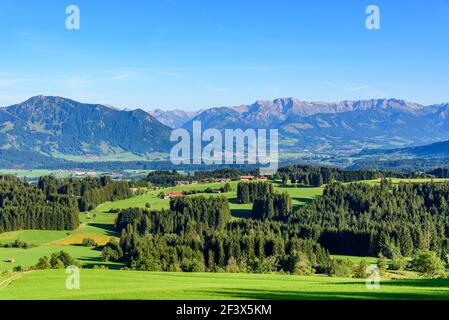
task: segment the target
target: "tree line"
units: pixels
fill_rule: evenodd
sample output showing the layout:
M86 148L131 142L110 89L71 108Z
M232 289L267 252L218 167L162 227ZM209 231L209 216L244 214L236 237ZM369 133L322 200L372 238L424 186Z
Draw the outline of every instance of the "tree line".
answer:
M253 205L251 216L253 219L262 220L279 220L284 221L292 214L292 204L290 195L286 192L282 193L275 193L272 183L266 182L239 182L237 189L237 203L242 204L247 204L252 203Z
M292 212L292 204L290 196L287 192L282 193L272 193L258 199L254 200L253 205L251 217L254 219L263 220L274 220L287 221Z
M41 189L11 176L0 176L0 233L26 229L53 230L72 230L79 226L79 213L76 198L69 195L55 193L46 195Z
M36 185L28 183L12 176L0 176L0 233L4 232L27 229L52 230L73 230L79 226L79 212L92 210L100 204L105 202L128 198L133 195L127 181L113 181L110 177L90 178L81 179L71 178L58 179L52 176L41 177Z
M280 168L274 177L277 180L282 180L286 183L289 179L292 184L299 184L305 186L319 187L334 181L347 182L351 182L365 180L373 180L381 178L422 178L429 177L429 174L419 173L410 173L389 171L371 170L348 170L336 167L321 167L309 165L294 165Z
M234 180L239 180L241 175L258 175L258 170L247 171L236 168L225 168L221 169L206 171L196 171L192 173L182 174L175 170L169 171L164 171L160 170L149 173L147 176L136 182L141 185L145 185L149 183L156 187L171 187L176 186L178 182L182 181L186 181L190 182L195 181L200 181L204 179L219 178Z
M331 252L335 254L341 254L367 256L376 256L381 254L389 258L402 257L409 257L418 250L429 250L434 252L446 262L449 251L448 241L449 235L449 183L406 183L394 184L389 180L382 180L381 184L372 186L364 183L353 183L346 185L339 183L332 183L325 187L323 196L302 208L285 220L292 224L299 224L301 228L301 236L316 241Z
M89 211L94 209L100 204L106 202L130 198L133 194L127 181L113 181L111 177L105 176L97 178L91 177L82 179L70 178L58 179L52 176L40 177L37 186L48 196L55 194L65 195L69 196L76 197L78 205L80 211Z
M120 243L109 243L103 250L104 260L123 261L128 267L138 270L161 271L196 271L259 272L270 272L281 271L302 274L309 274L313 272L325 272L330 266L331 261L328 251L312 240L300 238L297 227L280 221L246 219L232 221L227 199L223 197L182 197L171 200L170 210L152 211L141 209L128 209L120 211L116 223L116 230L121 233Z
M274 193L274 189L272 183L262 182L239 182L237 189L237 202L240 204L247 204L254 203L255 200L264 198Z
M349 182L364 180L373 180L381 178L420 178L443 177L449 177L449 169L441 169L425 173L413 172L407 172L380 170L349 170L337 167L326 166L300 165L291 165L280 168L272 178L276 180L282 180L286 182L290 180L292 184L297 184L307 186L319 187L332 181ZM186 174L182 174L175 170L170 171L164 170L158 170L150 173L145 177L134 182L136 185L145 186L149 184L158 187L170 187L175 186L180 181L198 181L209 178L225 178L233 180L239 180L241 175L248 175L259 176L260 171L256 169L222 168L224 169L197 171Z

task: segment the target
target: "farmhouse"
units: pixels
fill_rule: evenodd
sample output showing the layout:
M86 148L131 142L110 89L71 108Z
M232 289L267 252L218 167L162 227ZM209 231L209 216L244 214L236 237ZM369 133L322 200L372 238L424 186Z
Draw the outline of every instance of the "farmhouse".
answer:
M240 179L242 181L249 181L254 180L255 177L253 176L241 176Z
M170 192L166 194L165 199L171 199L184 196L184 193L182 192Z

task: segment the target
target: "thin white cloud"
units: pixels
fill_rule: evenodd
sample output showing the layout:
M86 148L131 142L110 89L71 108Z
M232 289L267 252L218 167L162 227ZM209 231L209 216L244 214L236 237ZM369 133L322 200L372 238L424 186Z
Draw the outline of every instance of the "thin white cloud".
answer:
M263 66L242 66L240 67L233 67L225 68L228 70L234 72L269 72L275 70L273 67Z
M323 84L329 87L334 87L337 85L335 83L328 81L324 81Z
M181 78L186 77L186 75L178 72L168 71L158 71L157 74L158 75L166 77L177 78Z
M40 78L32 76L30 76L14 73L4 72L0 72L0 88L11 88L23 83L28 82L38 81Z
M276 94L280 93L280 92L282 88L280 86L274 85L267 85L266 88L266 90L271 92L272 94Z
M92 85L96 83L122 81L127 81L137 74L135 71L126 70L122 71L105 71L90 73L75 75L67 77L60 75L48 75L44 77L43 76L29 75L7 72L0 72L0 88L11 88L15 87L19 89L19 86L25 83L34 85L35 84L41 86L44 82L49 83L61 83L70 86L79 86Z
M127 80L131 78L137 74L135 71L127 70L123 71L112 71L105 72L105 74L103 78L99 77L101 78L98 80L105 81L120 81Z
M21 83L34 81L30 78L17 78L13 79L9 78L3 78L5 79L0 79L0 88L4 88L13 87Z
M232 91L231 89L226 87L218 86L212 83L203 81L198 81L198 84L203 87L212 92L220 94L228 93Z
M92 85L96 83L104 82L127 81L138 73L131 71L126 70L124 71L108 71L98 72L90 74L76 75L65 79L64 82L66 85L73 86L81 86Z
M357 86L351 87L346 89L346 92L356 92L361 91L372 88L374 86L370 85L359 85L361 86Z
M210 89L214 92L219 93L227 93L231 91L229 88L221 87L213 87Z

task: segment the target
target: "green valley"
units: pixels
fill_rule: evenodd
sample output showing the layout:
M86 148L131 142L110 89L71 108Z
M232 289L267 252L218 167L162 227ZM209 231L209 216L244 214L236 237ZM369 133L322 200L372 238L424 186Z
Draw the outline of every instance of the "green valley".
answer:
M184 299L373 299L449 299L448 279L422 279L417 273L410 271L389 271L382 276L380 290L368 290L365 285L365 280L345 277L320 275L299 276L272 272L265 274L242 273L164 272L132 271L123 263L102 260L102 246L111 241L119 241L120 235L114 226L119 210L134 208L157 210L169 210L171 200L160 196L176 192L194 193L188 197L224 197L228 200L233 222L251 217L252 204L240 204L237 192L239 181L230 181L231 192L212 194L207 190L219 190L225 186L226 182L202 183L160 188L139 187L137 194L127 199L104 202L92 210L80 213L80 226L72 231L26 230L0 233L0 299L62 299L77 300L100 299L159 299L163 300ZM81 263L81 290L68 291L64 285L66 277L64 270L48 270L12 272L19 267L26 270L36 264L40 258L63 250ZM293 209L298 210L322 196L325 186L318 187L304 186L287 181L271 181L275 192L286 193L290 196ZM355 266L363 261L375 266L379 258L333 254L331 259L350 260ZM444 183L449 180L428 178L408 179L397 178L390 181L395 184L408 183ZM6 247L4 246L18 241L28 244L29 248ZM379 179L359 181L370 186L376 186L383 182ZM83 246L83 239L93 239L98 246Z

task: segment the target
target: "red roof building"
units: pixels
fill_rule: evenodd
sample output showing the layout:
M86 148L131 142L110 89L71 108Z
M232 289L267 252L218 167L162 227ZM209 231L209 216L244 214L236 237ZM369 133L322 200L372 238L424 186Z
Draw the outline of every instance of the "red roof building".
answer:
M166 198L171 198L169 199L174 198L184 196L184 193L182 192L169 192L168 194L167 192Z

